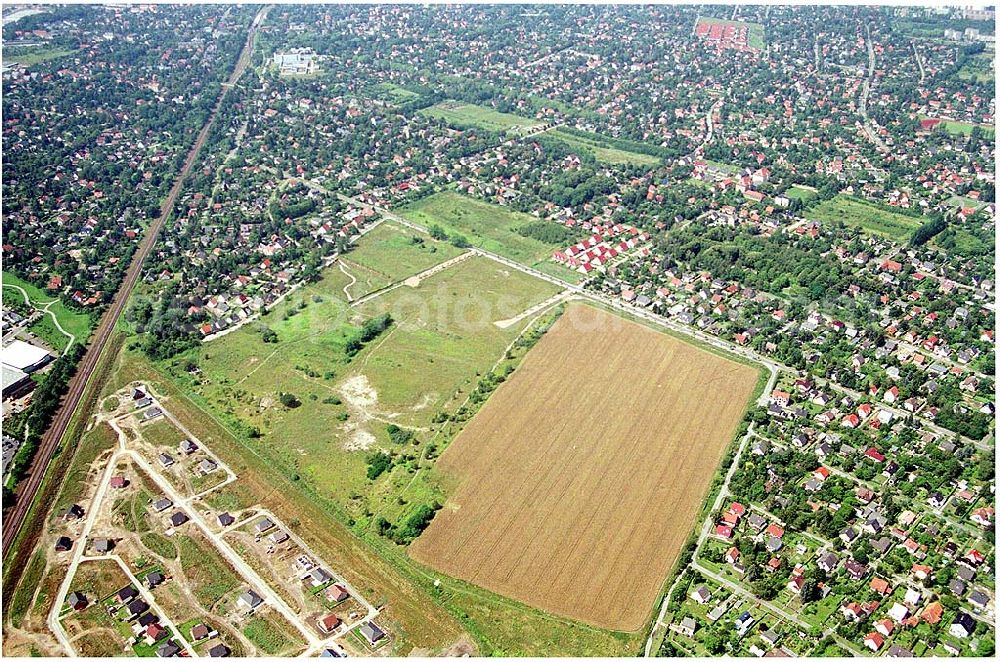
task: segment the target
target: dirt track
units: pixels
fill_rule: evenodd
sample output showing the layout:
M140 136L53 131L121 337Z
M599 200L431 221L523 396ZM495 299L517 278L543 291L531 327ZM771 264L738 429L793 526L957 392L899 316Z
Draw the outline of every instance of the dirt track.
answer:
M141 273L142 264L151 251L166 220L170 216L185 181L199 155L229 88L238 81L250 61L257 27L267 8L258 13L250 27L246 42L230 77L223 87L212 113L199 133L173 186L161 206L159 215L147 231L134 255L121 286L99 324L70 384L62 406L42 439L28 475L17 487L15 505L4 515L2 541L4 557L6 556L40 487L47 467L81 401L90 378Z
M459 478L458 488L424 534L410 548L414 558L441 571L550 612L611 629L634 631L642 626L652 610L659 589L686 540L715 471L755 386L757 372L655 331L588 306L573 305L440 458L439 468Z

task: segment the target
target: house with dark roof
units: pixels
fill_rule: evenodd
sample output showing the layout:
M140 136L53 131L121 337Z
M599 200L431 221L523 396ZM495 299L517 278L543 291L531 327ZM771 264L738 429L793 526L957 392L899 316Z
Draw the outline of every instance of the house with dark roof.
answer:
M118 602L124 604L136 598L139 594L138 590L131 585L129 585L119 590L115 595Z
M985 609L989 602L989 596L983 592L978 590L972 590L968 596L968 601L977 611Z
M159 647L156 652L157 657L161 657L161 658L177 656L181 651L180 647L176 643L171 640L168 640Z
M263 603L263 599L252 590L247 590L238 597L237 604L245 609L250 610L254 609Z
M845 564L845 569L849 577L855 580L861 580L867 573L868 569L867 565L858 562L853 559L849 559Z
M958 638L966 638L972 634L975 630L975 621L972 616L965 612L959 611L949 629L950 634Z
M835 553L828 552L819 559L817 563L818 567L828 574L833 572L837 567L839 563L839 559Z
M692 599L700 604L706 604L712 596L709 590L706 586L703 585L696 588L690 595Z
M82 593L78 591L74 591L69 594L67 598L67 602L72 609L76 611L80 611L88 606L88 602L86 596Z
M361 626L360 631L370 645L373 645L386 637L386 633L376 624L372 621L370 621Z
M228 657L230 653L230 649L222 643L218 643L208 649L209 656L214 658L221 657Z
M127 606L128 620L130 620L138 617L149 609L149 605L145 601L140 598L136 598L130 602Z

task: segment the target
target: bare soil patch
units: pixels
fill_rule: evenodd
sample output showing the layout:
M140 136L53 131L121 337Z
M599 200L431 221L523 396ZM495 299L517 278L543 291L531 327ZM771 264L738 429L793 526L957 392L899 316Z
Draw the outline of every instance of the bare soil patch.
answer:
M341 392L344 397L351 406L363 409L370 408L376 406L378 402L378 398L376 390L372 387L368 379L365 375L356 375L344 381L341 387Z

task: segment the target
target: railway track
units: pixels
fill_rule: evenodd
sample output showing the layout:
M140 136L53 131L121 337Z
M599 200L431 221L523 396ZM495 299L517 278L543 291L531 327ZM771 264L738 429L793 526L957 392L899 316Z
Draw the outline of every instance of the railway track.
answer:
M143 263L150 253L165 222L172 212L183 186L203 147L228 92L240 78L250 61L257 28L269 10L266 6L258 12L250 26L246 41L229 78L223 85L212 112L196 138L172 187L161 205L159 215L146 232L132 260L121 285L110 306L102 318L69 386L61 407L42 439L27 477L17 486L15 503L3 518L2 547L5 558L18 534L41 486L48 465L81 401L100 358L109 340L141 273Z

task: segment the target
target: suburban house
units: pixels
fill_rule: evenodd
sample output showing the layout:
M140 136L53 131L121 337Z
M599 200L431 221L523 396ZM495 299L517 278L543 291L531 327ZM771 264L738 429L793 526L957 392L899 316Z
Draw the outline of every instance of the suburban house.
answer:
M239 596L236 604L246 610L251 610L255 609L263 603L263 599L252 590L247 590Z

